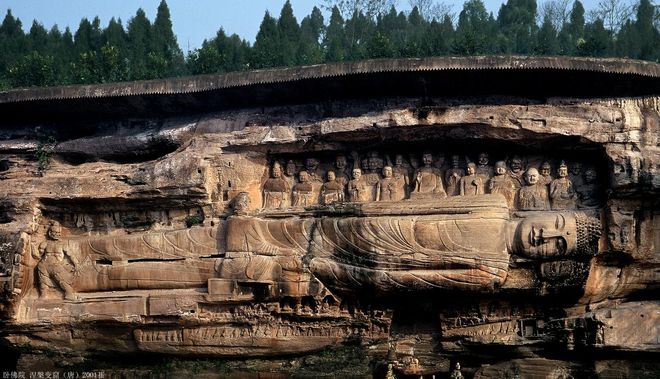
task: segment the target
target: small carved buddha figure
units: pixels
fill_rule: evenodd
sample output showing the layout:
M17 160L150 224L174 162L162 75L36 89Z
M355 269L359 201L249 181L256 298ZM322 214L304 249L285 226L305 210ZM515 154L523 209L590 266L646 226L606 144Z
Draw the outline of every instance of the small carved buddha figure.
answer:
M526 171L525 176L526 186L521 188L518 193L518 209L523 210L549 210L548 197L548 193L547 186L540 182L540 176L536 168L530 168Z
M335 160L335 171L336 181L340 183L345 187L350 179L349 173L347 172L348 168L347 160L346 156L342 155L338 155Z
M579 196L579 201L578 205L580 209L592 208L596 208L600 206L601 202L601 196L600 198L601 191L597 181L597 174L595 170L590 168L585 171L584 176L584 183L579 187L577 187L577 191Z
M287 182L290 190L291 190L296 183L297 164L292 160L288 160L285 166L284 174L284 178Z
M377 192L376 188L378 184L381 179L381 175L380 171L383 166L383 159L379 157L377 152L373 151L368 154L368 156L366 159L366 172L363 172L361 179L368 187L369 192L369 196L368 200L372 201L376 200Z
M322 183L325 176L324 171L319 167L320 163L318 159L314 158L307 158L306 160L305 167L309 177L310 182L314 182L314 181Z
M433 157L431 153L425 152L422 157L424 166L417 169L415 173L415 179L413 183L413 189L411 192L411 198L424 198L445 197L447 196L440 176L440 170L432 166L433 162Z
M62 228L58 222L52 221L46 234L47 240L41 243L38 247L39 256L34 257L39 260L37 267L37 272L40 297L44 297L48 287L60 287L64 293L65 300L76 300L77 296L75 291L71 285L71 274L70 270L66 268L65 264L70 263L75 273L78 268L78 262L68 249L67 244L60 241Z
M306 160L305 167L309 177L309 181L312 185L313 197L317 203L320 196L320 190L326 176L324 170L320 166L320 161L315 158L307 158Z
M470 196L475 195L484 194L484 177L476 173L477 169L477 164L470 162L467 166L467 175L462 177L459 182L459 194L462 196Z
M551 202L551 206L553 210L567 210L576 208L576 193L571 182L568 177L568 166L562 161L558 169L558 174L559 178L552 181L549 194Z
M583 175L583 171L582 173L583 168L582 163L578 162L574 163L570 165L569 179L575 188L579 188L583 183L584 182Z
M551 166L549 162L545 161L546 162L543 162L540 168L541 181L545 183L546 185L550 185L554 179L551 174Z
M494 170L489 164L489 157L488 153L483 152L479 154L477 162L478 164L476 168L476 174L481 176L484 178L484 182L487 182L494 174Z
M517 189L521 188L521 187L525 186L525 183L522 160L519 156L514 156L510 162L510 167L508 175L512 180Z
M323 204L330 204L334 202L344 202L344 187L336 178L335 171L328 171L327 176L327 182L322 185L321 192L321 199Z
M282 177L282 170L279 163L275 162L272 167L271 177L264 183L263 190L263 203L265 208L282 208L288 206L290 189L288 182Z
M369 201L369 190L367 186L362 179L362 172L360 168L356 168L352 170L353 179L348 183L348 193L350 202L365 202Z
M292 206L308 206L316 203L315 198L313 192L313 187L310 181L310 177L307 171L301 171L299 174L299 182L293 187L292 202Z
M465 175L465 171L459 167L460 159L458 155L452 155L452 167L446 171L445 176L445 180L447 184L447 196L454 196L459 195L460 191L459 184L460 178Z
M515 209L515 199L517 190L515 185L511 179L507 174L507 170L505 161L498 161L495 165L495 174L489 181L488 188L489 186L489 193L494 194L502 194L506 199L510 209Z
M410 181L409 181L411 184L414 183L415 177L415 173L419 167L419 161L417 157L411 154L409 159L410 171Z
M393 176L400 185L403 191L405 197L409 197L410 179L410 173L408 168L404 164L404 160L403 155L399 154L395 155L395 160L393 168Z
M393 176L393 169L389 166L385 166L383 169L383 178L379 182L377 186L377 194L376 201L397 201L405 199L405 193L398 180Z

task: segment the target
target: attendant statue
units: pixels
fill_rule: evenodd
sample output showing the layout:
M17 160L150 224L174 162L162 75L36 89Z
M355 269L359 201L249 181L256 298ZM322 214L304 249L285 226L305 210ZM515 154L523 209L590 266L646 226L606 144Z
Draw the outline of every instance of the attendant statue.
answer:
M282 176L282 170L279 163L275 162L272 167L271 177L264 183L263 190L263 203L265 208L282 208L289 205L289 198L290 188L288 183Z
M317 203L320 196L320 190L326 176L324 170L320 166L320 161L316 158L307 158L306 161L305 167L309 178L309 182L312 186L312 190L314 202Z
M523 210L548 210L549 208L548 193L547 186L540 181L540 176L536 168L530 168L526 171L525 176L526 186L521 188L518 193L518 209Z
M348 172L348 165L346 156L342 155L338 155L335 160L335 171L336 181L345 187L348 183L350 179L350 176Z
M575 188L579 188L583 183L584 182L582 170L583 168L582 163L578 162L574 162L570 167L569 179Z
M405 199L405 193L403 189L397 179L393 177L393 169L389 166L385 166L383 169L383 178L379 182L377 186L377 194L376 201L397 201Z
M78 298L74 289L71 284L72 272L66 267L71 264L74 276L78 269L78 262L69 250L66 243L60 241L62 228L58 222L52 221L46 233L47 240L41 243L38 247L38 256L34 257L40 260L36 266L37 272L40 297L44 297L47 291L48 287L59 287L64 293L65 300L75 300Z
M600 206L602 201L601 196L601 189L598 184L597 179L597 174L595 170L590 168L585 171L583 184L579 187L576 188L579 195L579 200L578 205L580 209L596 208Z
M284 179L286 180L289 187L291 189L295 186L296 182L297 167L296 163L292 160L288 160L285 166L284 175Z
M502 194L506 198L509 209L514 209L517 189L511 178L507 174L507 170L505 161L498 161L495 165L495 174L489 181L488 187L491 194Z
M361 169L357 168L352 170L353 179L348 183L348 193L350 202L365 202L369 201L369 190L367 186L362 179L362 174Z
M508 175L511 179L516 187L518 189L526 185L525 183L522 160L519 156L514 156L510 162L510 167Z
M562 161L558 169L558 174L559 178L552 181L550 185L550 194L551 206L553 210L570 210L576 208L576 198L577 196L572 184L568 177L568 166Z
M468 196L484 194L484 184L485 178L482 176L476 173L477 168L476 164L471 162L467 166L467 175L462 177L459 182L459 192L461 196Z
M378 153L374 151L371 151L366 159L366 169L363 173L361 179L367 187L368 191L368 200L372 201L376 200L377 194L376 188L378 184L381 179L381 170L384 165L383 159L379 157Z
M313 191L313 186L310 182L310 177L307 171L301 171L299 174L299 182L293 188L293 206L307 206L312 205L316 203L315 198Z
M540 168L541 181L545 184L549 186L551 184L554 179L551 174L551 166L549 162L545 161L546 162L543 162Z
M343 202L345 197L344 196L344 185L336 180L336 176L334 171L328 171L327 176L327 182L322 185L321 192L321 199L323 204L330 204L334 202Z
M452 167L446 171L445 176L445 180L447 184L447 196L455 196L460 194L459 184L460 178L465 175L465 171L459 167L460 163L460 159L458 155L452 155Z
M410 181L410 172L408 168L404 164L404 157L400 154L395 155L395 160L393 168L393 175L395 179L402 189L405 197L409 197Z
M489 157L488 153L483 152L479 154L477 162L478 164L476 168L476 174L484 177L484 182L487 182L494 174L494 170L489 164Z
M422 158L424 166L416 170L415 175L415 179L413 185L413 189L411 193L411 198L423 198L446 197L446 193L440 175L440 170L432 166L433 160L432 154L427 152L423 154Z

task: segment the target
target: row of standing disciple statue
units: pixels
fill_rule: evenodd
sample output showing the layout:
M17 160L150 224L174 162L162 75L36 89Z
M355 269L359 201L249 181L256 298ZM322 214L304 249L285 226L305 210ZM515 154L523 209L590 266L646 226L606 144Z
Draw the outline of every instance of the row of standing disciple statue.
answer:
M384 165L384 161L375 153L371 153L360 162L355 155L354 160L361 163L362 168L354 167L348 175L348 164L345 156L337 156L333 170L323 170L317 158L306 158L305 169L297 173L298 180L295 179L297 167L293 161L288 161L284 173L279 162L273 164L270 177L263 185L263 205L267 208L297 207L338 202L398 201L406 199L428 199L452 196L469 196L490 193L504 195L511 209L526 210L561 210L598 207L599 203L595 169L589 169L582 175L580 163L572 165L570 174L567 165L562 161L556 172L558 177L553 179L549 162L543 162L540 168L530 167L523 171L523 160L517 157L511 158L508 168L505 161L498 161L492 168L486 153L480 154L477 162L467 163L465 170L460 166L460 158L456 155L452 156L451 167L441 172L431 153L423 153L421 166L411 158L411 165L406 164L402 155L397 155L393 164Z

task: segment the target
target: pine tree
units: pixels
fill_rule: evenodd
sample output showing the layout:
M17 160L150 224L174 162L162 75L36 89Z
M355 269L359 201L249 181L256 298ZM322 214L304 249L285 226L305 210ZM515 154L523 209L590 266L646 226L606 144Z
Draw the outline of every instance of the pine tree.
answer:
M279 51L279 40L277 23L275 19L266 11L263 19L253 47L250 66L253 68L263 68L276 67L279 63L280 52Z
M452 52L461 55L469 55L482 54L487 51L489 38L487 34L490 27L489 16L485 8L484 3L480 0L469 0L464 3L463 9L459 15L459 19L454 40L452 44Z
M507 42L507 53L518 53L527 54L531 52L534 42L533 42L537 27L536 22L536 12L537 6L535 0L508 0L507 3L502 5L498 14L497 20L502 34Z
M107 27L103 32L103 45L108 44L112 46L115 46L122 50L126 49L127 45L127 35L124 29L122 24L121 19L115 20L114 16L110 20Z
M74 35L74 40L76 55L82 54L92 50L92 24L87 18L83 18L79 24L79 26Z
M558 47L557 34L552 21L547 14L544 18L542 25L537 34L536 39L537 37L536 44L534 49L534 53L540 55L555 55L558 51Z
M573 5L570 15L569 21L563 26L559 36L561 53L567 55L576 55L578 50L578 45L583 44L584 42L585 16L585 10L582 4L579 0L576 0Z
M165 0L161 0L157 10L157 14L153 26L151 46L150 51L155 60L160 63L155 67L151 67L155 77L167 77L180 75L184 73L184 59L182 51L179 46L175 35L172 28L172 23L169 9Z
M28 34L28 46L29 50L38 52L42 54L45 54L47 50L48 40L48 33L42 24L35 20L34 20L32 25Z
M151 78L147 63L147 57L150 52L151 40L151 24L144 11L140 7L134 17L129 20L127 28L129 66L129 76L131 80L139 80Z
M578 41L577 51L579 55L586 56L600 57L610 55L609 47L611 46L610 39L610 32L605 28L603 20L597 19L592 22L587 24L585 27L585 32L584 39Z
M289 0L287 0L283 6L277 24L278 49L277 66L291 66L297 63L297 49L300 42L301 34L300 27L295 17Z
M9 76L9 68L15 65L21 57L25 54L27 45L26 37L23 31L20 19L13 17L11 10L7 10L7 13L0 27L0 57L0 88L8 88L12 86L12 82Z
M335 62L344 60L346 55L345 48L346 39L344 31L344 21L338 7L334 6L332 9L330 20L326 32L323 44L325 49L326 62Z
M407 21L407 28L404 46L401 52L402 56L413 57L428 56L428 51L425 37L428 32L428 24L420 13L417 7L414 7L408 16Z
M374 34L377 28L372 19L368 18L363 12L355 11L351 18L347 19L344 24L344 52L345 50L344 60L358 60L368 58L368 49L367 45Z
M322 48L320 44L320 40L324 29L324 22L322 14L318 7L314 7L311 14L303 19L301 22L301 35L299 44L297 50L297 63L303 65L317 64L323 62L324 57Z
M634 25L634 32L639 45L639 50L638 50L635 58L647 60L656 60L660 59L660 33L653 23L657 21L659 16L658 11L649 0L640 0L640 1L637 7L637 16Z

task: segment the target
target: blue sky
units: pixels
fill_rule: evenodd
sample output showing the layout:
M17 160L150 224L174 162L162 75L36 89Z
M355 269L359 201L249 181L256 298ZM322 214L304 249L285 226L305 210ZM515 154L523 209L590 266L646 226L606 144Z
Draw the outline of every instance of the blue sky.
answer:
M285 0L167 0L175 32L180 46L185 51L199 47L205 38L212 38L220 27L222 26L228 34L235 33L250 41L254 40L265 10L278 17ZM14 16L20 18L25 29L29 30L33 20L39 20L48 30L56 23L62 31L68 25L75 33L81 18L86 17L90 19L98 15L104 28L112 16L121 18L124 24L133 16L139 7L143 8L150 20L155 19L156 9L161 0L0 0L0 17L4 18L7 8L11 9ZM294 12L299 22L305 16L309 14L315 5L323 4L323 0L291 0ZM485 0L486 8L496 14L503 0ZM455 11L460 12L463 1L445 1L446 4L455 4ZM589 10L598 0L583 0L586 9ZM399 0L397 9L405 9L408 4L408 0ZM541 4L544 0L536 0Z

